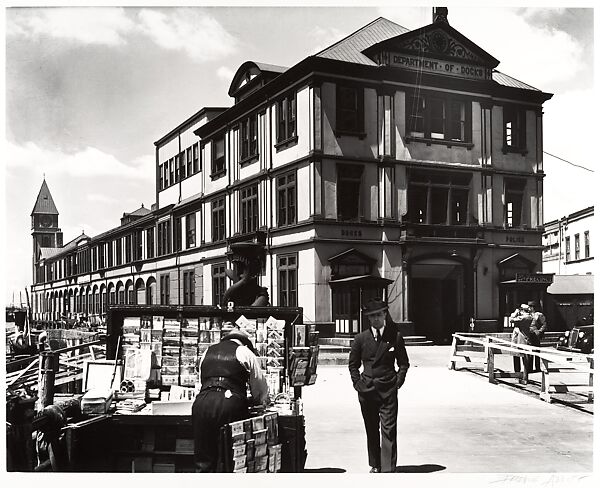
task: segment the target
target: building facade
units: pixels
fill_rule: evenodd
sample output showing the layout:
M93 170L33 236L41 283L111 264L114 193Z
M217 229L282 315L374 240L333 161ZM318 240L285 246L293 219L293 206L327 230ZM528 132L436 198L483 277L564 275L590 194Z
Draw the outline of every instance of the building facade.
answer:
M54 318L61 313L93 313L101 316L111 303L219 304L227 283L228 249L232 241L264 241L267 254L261 285L268 288L272 305L304 307L304 323L315 323L322 336L354 334L362 329L360 306L372 296L384 296L390 304L390 315L410 333L422 334L439 343L449 342L453 331L467 330L472 317L480 330L498 330L515 305L532 298L542 299L552 276L542 274L543 191L542 104L552 96L496 70L499 61L450 26L446 9L436 9L433 23L412 31L381 17L329 47L289 68L248 61L239 67L228 90L235 103L229 108L205 108L156 142L156 201L150 212L94 238L76 242L77 252L64 246L51 254L40 247L35 258L37 277L32 289L38 319ZM88 259L75 273L48 274L52 268L66 269L65 260Z

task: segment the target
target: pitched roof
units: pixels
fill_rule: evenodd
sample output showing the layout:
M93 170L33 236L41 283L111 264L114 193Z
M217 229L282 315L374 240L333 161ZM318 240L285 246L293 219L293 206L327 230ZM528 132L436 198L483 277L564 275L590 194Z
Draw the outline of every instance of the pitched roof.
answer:
M32 211L31 215L35 214L49 214L58 215L59 213L52 198L52 197L45 179L44 179L37 198L36 202Z
M492 79L499 84L505 86L523 89L529 90L542 91L532 86L527 84L496 70L493 70L492 75Z
M146 208L145 208L142 203L142 206L136 210L130 213L124 213L124 216L144 216L152 212L150 210Z
M408 29L380 16L369 24L361 28L348 36L316 54L317 57L322 57L342 61L374 66L377 64L361 52L371 46L380 42L408 32Z

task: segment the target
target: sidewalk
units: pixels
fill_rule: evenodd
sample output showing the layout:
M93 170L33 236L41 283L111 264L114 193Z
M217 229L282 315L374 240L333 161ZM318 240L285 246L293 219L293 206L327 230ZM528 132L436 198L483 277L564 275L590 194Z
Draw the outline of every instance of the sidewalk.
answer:
M511 386L490 384L485 376L464 370L452 371L446 369L450 351L449 346L416 346L408 349L411 365L406 382L399 394L398 439L398 473L589 473L593 468L593 415L561 404L549 404L532 395ZM368 473L369 468L367 461L366 439L356 392L352 388L347 367L339 365L319 365L317 384L303 389L308 457L305 469L314 472Z

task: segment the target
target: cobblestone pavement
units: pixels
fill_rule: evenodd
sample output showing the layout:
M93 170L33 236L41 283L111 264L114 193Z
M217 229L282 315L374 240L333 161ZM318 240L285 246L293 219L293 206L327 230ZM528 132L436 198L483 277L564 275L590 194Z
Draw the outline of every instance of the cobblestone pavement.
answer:
M399 394L398 437L398 472L431 479L447 473L486 473L491 482L515 483L524 486L535 480L538 472L547 483L547 474L552 473L552 485L556 486L564 479L586 484L593 468L593 414L589 411L583 411L558 403L549 404L540 400L532 391L522 391L507 379L505 384L491 385L483 374L465 370L451 371L447 368L450 346L416 346L408 349L411 365L406 382ZM366 438L356 392L352 388L347 367L342 365L319 365L317 384L303 389L308 457L305 469L310 472L359 474L368 472ZM512 473L510 477L500 473Z

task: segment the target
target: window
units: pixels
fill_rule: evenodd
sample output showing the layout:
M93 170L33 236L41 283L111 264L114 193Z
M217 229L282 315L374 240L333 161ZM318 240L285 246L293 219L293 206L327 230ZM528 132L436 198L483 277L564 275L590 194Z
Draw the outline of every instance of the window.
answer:
M177 217L176 219L175 217L174 234L174 240L173 238L174 246L174 251L177 252L182 250L182 217Z
M570 245L570 236L566 236L568 237L565 237L565 261L567 261L567 262L571 260Z
M189 270L187 271L183 271L183 291L184 305L195 305L195 294L194 290L195 286L195 281L194 270Z
M130 234L126 236L125 237L125 263L130 263L132 260L132 235Z
M168 305L170 301L170 295L169 288L170 284L169 281L170 277L169 274L163 274L159 276L160 290L160 305Z
M278 270L279 306L289 307L293 307L297 306L297 290L298 286L297 279L297 255L285 255L283 256L278 256L277 262Z
M471 174L417 171L411 172L408 188L408 207L409 222L423 224L464 225L468 223L468 215L469 192L471 181Z
M297 199L296 194L296 173L291 173L277 177L277 227L293 224L296 222L296 203Z
M225 173L225 139L224 134L212 141L212 169L211 167L212 175L210 176L217 176L221 175Z
M187 176L191 176L196 171L193 169L192 160L192 147L190 147L186 149L186 160L187 172Z
M180 181L184 179L188 176L185 157L185 151L182 151L179 155L180 178Z
M103 243L99 245L98 250L98 265L99 269L104 269L105 267L105 244Z
M193 172L196 173L200 170L199 163L199 144L197 143L192 146L193 167Z
M287 141L296 136L296 120L297 116L296 103L296 96L293 92L277 102L276 118L277 116L277 143L282 143Z
M337 212L338 220L347 221L354 221L358 220L362 217L360 201L361 186L363 166L359 165L354 165L338 164L337 169Z
M579 260L580 258L580 234L575 234L574 238L575 252L575 260Z
M122 248L122 240L123 239L119 238L115 240L116 250L116 265L119 266L123 263Z
M154 257L154 228L152 227L153 228L148 228L146 231L146 259L150 259Z
M223 296L225 291L226 277L225 271L227 266L223 263L212 265L212 291L213 305L218 305L222 304Z
M337 132L354 134L358 134L364 132L364 91L362 87L337 86L336 93L336 126Z
M174 158L170 158L172 159L169 159L169 181L170 185L172 185L176 182L175 177L174 171L175 169L175 163Z
M243 234L253 232L258 229L258 185L254 185L247 187L240 190L240 226L241 224L240 232Z
M159 189L161 190L165 188L164 169L164 164L160 164L159 167Z
M143 249L142 234L142 230L136 230L133 236L134 248L134 254L133 258L135 261L142 260L143 258Z
M504 132L504 143L503 152L522 152L526 149L525 116L525 109L511 105L503 107L503 112L504 122L503 126Z
M522 223L522 216L523 198L525 183L525 179L505 179L505 223L506 227L519 227Z
M174 157L175 173L175 178L174 182L176 183L180 181L181 177L180 173L181 165L181 159L179 155Z
M212 225L212 241L215 242L220 241L225 239L225 201L224 197L215 199L211 203Z
M171 253L171 230L170 221L168 220L158 224L158 255L160 256Z
M107 244L108 250L107 254L108 260L107 258L108 263L108 267L112 267L114 264L114 250L113 241L109 241Z
M91 266L91 271L96 271L97 269L97 255L98 249L97 247L93 247L91 251L92 251Z
M195 247L196 243L196 213L193 213L186 216L186 248Z
M446 142L456 142L471 143L471 114L467 100L459 98L423 93L417 94L413 93L406 96L406 111L407 133L408 137L426 139L428 143L438 140Z
M242 162L247 159L252 158L258 155L258 140L257 119L257 115L253 115L241 123L240 134L240 159Z
M590 255L590 244L589 231L585 231L584 234L584 257L589 259Z

